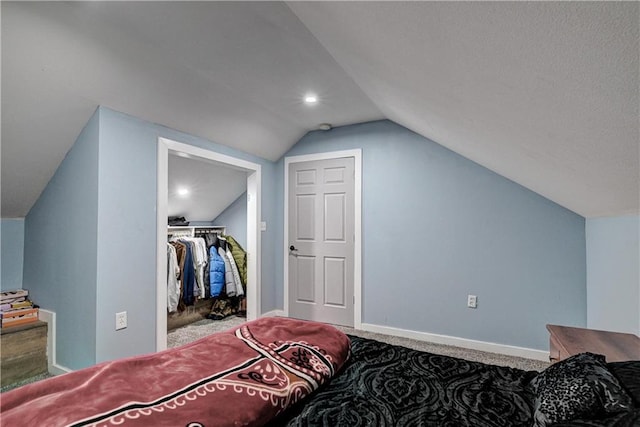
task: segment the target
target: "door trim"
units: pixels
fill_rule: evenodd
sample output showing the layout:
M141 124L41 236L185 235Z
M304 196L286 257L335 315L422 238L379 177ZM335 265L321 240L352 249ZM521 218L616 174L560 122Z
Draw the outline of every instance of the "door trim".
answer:
M362 225L361 221L362 217L362 149L357 149L349 150L302 155L285 157L284 162L284 244L283 251L284 267L283 271L284 277L284 314L287 318L289 314L289 235L288 231L289 215L288 211L289 207L288 199L289 189L289 165L295 163L319 160L325 160L350 157L354 158L354 236L354 299L354 329L358 330L362 328Z
M261 287L261 236L260 229L261 207L261 165L202 148L160 137L158 141L157 149L157 263L156 282L157 286L156 297L157 312L156 317L156 351L167 349L167 275L166 239L168 203L168 161L169 151L178 151L196 157L211 160L247 171L247 295L247 320L252 320L260 317Z

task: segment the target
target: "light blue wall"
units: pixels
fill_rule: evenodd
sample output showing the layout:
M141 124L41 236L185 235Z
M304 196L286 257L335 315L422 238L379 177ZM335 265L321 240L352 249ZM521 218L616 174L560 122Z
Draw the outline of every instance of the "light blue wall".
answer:
M97 343L97 362L129 355L155 351L156 229L156 173L157 143L159 136L261 164L263 183L274 180L274 170L272 162L196 137L104 108L100 108L100 142L99 157L100 175L98 239L97 297L99 302L96 319ZM263 312L275 308L271 295L275 294L274 270L264 267L271 264L266 248L272 249L274 242L264 232L262 236L263 261L262 278ZM275 224L274 190L271 186L262 184L262 219ZM115 312L128 311L128 327L120 331L114 331Z
M586 219L587 283L587 323L590 328L640 334L640 251L639 247L640 235L640 216L619 217Z
M226 233L234 238L243 248L247 248L247 193L245 192L240 196L219 215L212 222L213 225L222 226L226 226Z
M262 289L261 300L262 304L261 313L283 308L283 287L282 272L283 268L282 249L282 220L280 198L284 190L279 184L277 163L269 162L262 165L262 189L263 199L261 216L267 226L266 231L261 232L262 243L261 248ZM265 200L266 196L270 200Z
M308 134L290 151L289 155L357 148L363 148L363 263L363 322L541 349L547 349L545 322L584 326L586 321L585 235L584 219L533 193L387 120ZM24 284L42 306L58 312L58 362L75 369L105 360L155 351L155 324L156 160L159 136L262 164L262 220L267 221L267 231L262 232L262 312L283 307L283 160L276 163L101 107L84 129L80 137L25 220ZM114 315L119 311L128 311L129 328L115 332ZM467 293L478 294L479 306L475 311L465 307Z
M261 164L263 181L274 181L275 170L272 162L217 144L101 107L91 119L25 220L25 287L31 290L34 298L42 307L56 312L58 320L58 363L73 369L116 358L155 351L156 289L156 233L157 141L160 136ZM273 256L263 249L273 247L273 238L263 233L262 239L263 255L262 286L264 311L276 309ZM263 185L262 219L275 224L274 186ZM128 311L128 328L115 332L115 312Z
M21 289L23 280L23 263L24 241L24 219L5 219L3 218L0 223L1 254L0 267L1 274L0 287L0 291L5 291L17 289Z
M24 281L22 286L29 290L33 300L43 308L57 312L57 363L72 369L84 367L95 363L96 351L96 284L98 193L98 115L96 112L89 121L25 219Z
M585 222L584 218L390 121L379 121L308 133L286 156L360 148L363 153L363 321L367 323L544 350L548 349L547 323L581 326L586 324ZM467 294L478 295L478 309L466 307ZM283 160L278 165L278 186L282 188ZM283 224L281 219L278 232L282 236Z

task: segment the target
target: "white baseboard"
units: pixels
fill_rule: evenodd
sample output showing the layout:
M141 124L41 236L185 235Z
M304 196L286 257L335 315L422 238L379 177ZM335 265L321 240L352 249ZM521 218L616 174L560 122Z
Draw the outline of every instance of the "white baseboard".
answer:
M56 355L56 314L55 312L43 309L39 309L39 320L46 322L48 324L47 329L47 351L46 349L48 368L48 372L53 375L59 375L65 373L71 372L72 370L61 365L57 364Z
M72 369L63 366L58 364L53 364L49 369L49 373L53 375L59 375L67 373L72 372Z
M285 315L284 310L276 309L277 310L272 310L264 313L259 317L284 317Z
M540 350L494 343L474 340L444 335L422 332L372 324L362 323L361 330L422 341L459 347L464 348L530 359L545 361L549 362L549 352Z

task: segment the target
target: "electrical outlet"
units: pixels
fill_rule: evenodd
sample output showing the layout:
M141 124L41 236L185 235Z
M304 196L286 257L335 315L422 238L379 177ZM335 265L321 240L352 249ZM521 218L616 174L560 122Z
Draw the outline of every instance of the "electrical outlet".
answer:
M468 295L468 299L467 304L468 308L477 308L477 296L473 295Z
M115 330L119 330L123 329L127 327L127 312L126 311L122 312L116 313L116 325Z

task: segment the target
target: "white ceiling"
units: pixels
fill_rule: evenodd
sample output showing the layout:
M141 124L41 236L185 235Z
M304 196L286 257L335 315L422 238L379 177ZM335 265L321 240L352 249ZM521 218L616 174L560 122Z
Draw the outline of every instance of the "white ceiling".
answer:
M324 122L340 125L383 118L381 113L284 3L84 2L3 2L2 10L2 217L25 216L96 107L101 105L199 136L275 161L309 130ZM311 108L302 104L302 97L309 89L317 92L324 102Z
M190 157L186 158L179 155L170 153L168 164L168 216L183 216L188 221L212 221L240 196L247 191L247 173L232 167L204 159ZM180 194L181 189L189 190L187 194Z
M639 4L635 2L253 2L128 2L2 3L2 217L24 217L97 105L103 105L273 160L280 158L303 134L323 122L341 125L386 117L469 158L586 217L640 212L639 57ZM301 97L307 89L319 92L322 102L313 109L301 104Z

